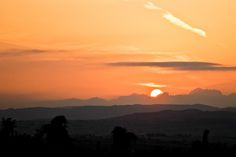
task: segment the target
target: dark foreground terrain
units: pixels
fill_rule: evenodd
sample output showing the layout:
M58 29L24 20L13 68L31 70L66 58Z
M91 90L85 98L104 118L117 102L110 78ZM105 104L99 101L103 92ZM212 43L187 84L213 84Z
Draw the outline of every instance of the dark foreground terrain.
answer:
M96 120L67 120L65 116L57 116L51 120L16 121L10 118L2 118L0 137L0 151L9 155L44 156L50 155L65 156L135 156L139 157L177 155L185 156L216 155L225 155L229 156L236 155L236 112L227 110L204 111L193 109L174 111L168 110L158 112L138 113L112 118Z

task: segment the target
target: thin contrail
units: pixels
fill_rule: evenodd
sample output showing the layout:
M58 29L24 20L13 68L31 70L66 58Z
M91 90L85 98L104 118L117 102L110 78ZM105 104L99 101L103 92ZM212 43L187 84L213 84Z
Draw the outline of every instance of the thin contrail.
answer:
M152 2L148 2L143 6L147 9L152 10L158 10L162 11L163 15L162 15L164 19L165 19L171 23L177 26L192 32L199 35L200 36L206 38L207 36L206 32L203 30L199 28L196 28L185 22L179 18L175 16L170 12L164 9L159 7L155 4Z

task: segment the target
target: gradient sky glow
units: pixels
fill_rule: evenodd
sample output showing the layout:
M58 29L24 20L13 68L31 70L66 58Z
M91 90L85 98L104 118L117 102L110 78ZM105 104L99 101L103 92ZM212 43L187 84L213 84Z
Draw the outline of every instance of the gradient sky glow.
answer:
M236 0L155 0L151 1L145 0L13 0L0 0L0 94L25 95L30 95L36 98L49 98L47 99L77 97L86 98L95 96L104 97L110 97L135 93L143 93L148 94L152 89L157 87L166 92L173 94L186 93L197 87L218 89L226 93L236 92L236 59L236 19ZM130 66L120 64L125 62Z

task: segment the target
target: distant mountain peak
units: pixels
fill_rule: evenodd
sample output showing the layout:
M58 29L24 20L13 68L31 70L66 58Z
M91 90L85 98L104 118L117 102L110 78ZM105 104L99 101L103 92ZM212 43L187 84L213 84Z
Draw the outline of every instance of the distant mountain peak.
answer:
M213 89L207 89L197 88L193 90L190 92L190 95L194 95L209 96L222 96L223 95L221 91Z

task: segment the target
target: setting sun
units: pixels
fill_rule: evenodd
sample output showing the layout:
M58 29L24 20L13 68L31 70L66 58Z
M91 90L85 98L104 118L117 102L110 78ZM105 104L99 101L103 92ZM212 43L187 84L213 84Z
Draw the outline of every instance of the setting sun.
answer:
M25 101L57 100L74 98L87 99L94 97L109 99L136 94L145 94L149 97L155 97L162 93L159 89L170 95L185 95L197 88L218 90L225 94L236 93L236 64L235 60L236 56L236 33L235 29L236 25L236 0L180 0L176 1L170 0L51 0L15 0L0 0L0 94L0 108L25 107Z
M156 97L160 95L160 94L164 94L162 93L164 92L159 89L155 89L151 91L150 96L152 97Z

